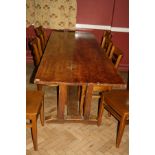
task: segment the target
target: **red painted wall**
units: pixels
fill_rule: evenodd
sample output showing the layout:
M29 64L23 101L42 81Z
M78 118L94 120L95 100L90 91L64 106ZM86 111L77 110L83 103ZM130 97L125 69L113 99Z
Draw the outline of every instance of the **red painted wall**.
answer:
M110 25L111 23L112 16L113 2L115 0L77 0L77 23L82 24L86 24L103 25Z
M113 17L112 26L115 27L129 27L129 0L115 0L114 14Z
M77 0L77 23L80 24L85 24L104 25L111 25L111 22L113 27L128 27L129 25L129 0ZM113 11L114 8L114 13Z
M77 23L80 24L105 25L115 27L121 27L128 28L129 26L129 0L81 0L77 0ZM116 46L117 46L121 49L123 53L123 57L120 63L119 70L121 70L128 71L129 61L129 33L119 32L112 32L112 40ZM103 35L104 30L97 30L93 29L93 30L88 29L85 31L89 31L96 35L96 37L99 44Z

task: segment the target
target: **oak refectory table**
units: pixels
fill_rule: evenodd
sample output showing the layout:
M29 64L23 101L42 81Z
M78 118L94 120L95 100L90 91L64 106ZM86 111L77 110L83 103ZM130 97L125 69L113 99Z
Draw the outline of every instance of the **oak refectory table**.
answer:
M49 86L57 84L59 88L58 95L58 99L57 116L56 121L63 121L67 120L67 117L64 117L64 113L65 105L70 106L75 110L68 110L68 114L75 120L78 118L77 120L90 121L90 111L92 95L93 87L95 85L109 86L112 88L122 88L127 86L122 79L113 66L110 60L106 57L105 53L100 50L100 47L94 35L88 32L72 31L53 31L50 36L43 56L35 77L34 84L35 82L40 90L44 85ZM81 86L85 84L87 88L84 109L84 116L79 116L78 110L72 107L75 103L71 102L73 98L68 95L68 92L74 96L76 96L74 92L73 86Z

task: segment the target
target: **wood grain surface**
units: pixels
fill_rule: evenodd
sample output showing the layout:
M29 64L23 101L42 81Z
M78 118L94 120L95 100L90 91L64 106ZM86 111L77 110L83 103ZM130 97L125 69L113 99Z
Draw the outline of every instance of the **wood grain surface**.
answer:
M84 83L86 84L90 83L97 84L108 85L122 87L124 83L121 77L117 73L110 61L105 55L105 53L101 51L99 46L94 35L90 33L86 32L72 31L73 32L65 31L54 31L51 35L48 42L42 59L35 78L35 83L40 84L44 84L49 85L54 83L57 84L63 83L71 85L80 85Z

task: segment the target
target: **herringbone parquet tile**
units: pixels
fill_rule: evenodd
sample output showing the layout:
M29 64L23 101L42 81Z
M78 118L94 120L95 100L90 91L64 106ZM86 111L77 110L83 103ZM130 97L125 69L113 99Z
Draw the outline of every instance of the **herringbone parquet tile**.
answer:
M117 120L112 117L108 117L106 109L105 109L102 124L99 128L97 125L88 125L80 123L67 123L61 124L49 123L45 123L45 126L41 126L39 118L38 121L38 151L34 151L32 142L30 129L26 129L26 154L29 155L129 155L129 128L130 127L126 126L120 147L119 149L115 147L116 134L117 126ZM56 111L57 107L56 102L56 89L54 88L45 87L45 116L52 116L56 115ZM28 80L33 68L33 65L27 65L27 88L32 89L36 89L36 85L30 84ZM97 110L97 101L93 99L92 106L92 114L95 115Z

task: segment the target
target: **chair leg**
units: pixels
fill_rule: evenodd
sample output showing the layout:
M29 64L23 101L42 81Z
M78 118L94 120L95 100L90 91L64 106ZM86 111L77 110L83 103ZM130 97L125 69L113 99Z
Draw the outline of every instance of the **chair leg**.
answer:
M32 126L31 131L32 137L34 148L35 152L36 151L38 150L37 137L37 117L35 116L32 120Z
M42 105L40 111L40 120L43 127L44 125L44 100L43 98Z
M99 103L98 114L98 116L97 125L100 126L102 122L102 118L104 109L104 97L102 96Z
M85 95L86 89L86 85L82 85L81 97L80 102L80 115L83 115L83 108Z
M81 86L79 86L77 87L78 95L78 99L80 103L80 98L81 90Z
M126 122L126 118L127 117L123 116L120 121L118 128L117 136L116 141L116 146L118 149L122 138L122 137L124 130Z

